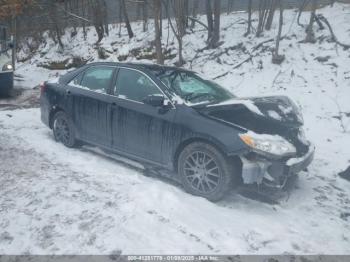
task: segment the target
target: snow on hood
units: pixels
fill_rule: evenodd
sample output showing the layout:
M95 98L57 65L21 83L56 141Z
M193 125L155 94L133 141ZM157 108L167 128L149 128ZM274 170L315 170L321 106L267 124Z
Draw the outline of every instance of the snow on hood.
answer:
M289 122L301 124L303 123L302 116L299 109L293 101L289 98L285 96L270 96L266 97L258 97L236 98L232 99L221 102L216 104L212 104L207 106L208 111L212 112L216 110L230 110L231 106L239 105L243 105L248 110L256 115L271 119L275 121L284 122Z
M212 107L228 105L232 105L239 104L243 105L249 110L252 112L262 116L264 115L260 110L254 103L253 101L246 99L236 99L236 98L234 99L227 100L218 104L208 105L208 107Z

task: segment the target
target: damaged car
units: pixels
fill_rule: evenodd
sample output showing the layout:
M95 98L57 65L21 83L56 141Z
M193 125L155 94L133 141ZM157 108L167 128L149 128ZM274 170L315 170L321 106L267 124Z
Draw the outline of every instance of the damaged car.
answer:
M146 167L156 170L166 170L180 180L187 192L218 202L231 188L240 184L263 184L271 187L282 188L290 177L305 169L312 161L314 154L314 146L305 138L303 130L303 119L299 108L287 97L281 96L238 98L214 82L204 79L194 72L180 68L148 64L118 63L91 63L62 76L57 80L41 84L41 120L53 130L54 139L70 148L83 143L89 144L140 162Z

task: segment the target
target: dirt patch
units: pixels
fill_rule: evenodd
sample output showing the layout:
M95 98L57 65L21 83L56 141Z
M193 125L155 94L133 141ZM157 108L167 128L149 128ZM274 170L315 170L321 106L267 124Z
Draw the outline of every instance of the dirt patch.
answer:
M9 96L4 97L0 97L0 110L11 110L25 108L30 108L39 107L39 103L40 91L38 88L31 89L27 89L18 87L15 87L11 92Z

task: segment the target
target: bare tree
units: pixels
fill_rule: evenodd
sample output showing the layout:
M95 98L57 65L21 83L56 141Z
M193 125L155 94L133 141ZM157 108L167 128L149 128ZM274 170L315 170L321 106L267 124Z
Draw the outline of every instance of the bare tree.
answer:
M122 15L123 15L123 19L125 23L129 37L129 38L133 38L134 36L134 34L131 27L128 15L128 12L127 12L125 0L120 0Z
M262 32L263 32L264 27L267 17L269 10L269 0L260 0L259 3L259 17L257 29L256 36L259 37L260 37Z
M105 29L105 32L108 37L109 35L109 31L108 18L107 5L105 0L102 0L102 4L103 16L103 21Z
M268 30L270 30L272 25L273 20L275 11L277 6L278 0L272 0L270 4L270 8L269 8L267 20L265 25L265 29Z
M303 11L307 5L309 1L310 0L303 0L300 5L299 8L297 20L298 25L301 26L305 26L300 23L300 18Z
M247 33L246 31L245 36L249 35L251 33L252 23L252 0L249 0L248 3L248 24Z
M148 2L147 0L143 0L142 7L143 24L143 31L146 32L148 28Z
M208 47L210 48L216 48L220 38L220 26L221 6L221 0L215 0L214 2L213 11L212 9L211 2L212 1L208 0L206 2L206 12L208 24Z
M232 11L234 4L234 0L228 0L227 3L227 14L228 14Z
M85 0L81 0L81 3L80 1L82 16L84 17L86 14L85 15L86 11L86 7L85 9L86 3L85 5ZM84 20L82 20L82 24L83 32L84 39L85 41L87 37L86 24L85 26L86 21Z
M185 33L184 9L185 1L187 0L174 0L170 2L175 15L175 21L176 25L174 26L170 16L169 7L169 1L163 1L167 14L168 22L178 42L178 60L177 64L178 66L182 66L185 62L183 58L182 52L183 50L183 37Z
M155 36L155 43L156 49L157 63L160 64L164 64L164 59L162 49L160 27L161 11L162 6L161 4L161 0L153 0L154 8L154 16Z
M89 5L89 9L92 17L93 24L95 28L98 38L97 42L95 43L97 44L101 42L104 36L104 31L105 33L103 18L102 5L100 1L101 0L89 0L88 5Z
M185 36L186 30L187 19L186 14L186 3L188 3L188 1L184 0L175 0L171 1L172 5L176 20L176 24L177 30L181 37ZM169 17L170 14L168 12L167 16Z
M210 44L211 47L214 48L216 47L220 39L220 25L221 7L221 0L215 0L214 5L214 27L213 36L212 40Z
M213 15L211 3L211 0L206 0L205 9L206 7L206 13L208 28L208 35L207 42L210 43L211 41L212 36L213 32L213 26L214 28L213 21Z
M195 0L193 1L192 14L192 18L196 19L197 17L198 10L199 6L199 0ZM192 19L191 22L191 26L189 27L194 28L195 26L195 20Z
M281 37L283 24L283 9L282 0L279 0L279 6L280 10L279 23L278 34L276 40L276 44L275 49L273 53L272 59L272 63L277 64L281 64L285 58L285 56L279 54L279 49Z
M313 29L313 25L316 18L316 10L318 2L317 0L312 0L311 9L310 18L309 23L306 30L306 37L304 41L305 42L309 43L313 43L316 41Z
M57 41L59 45L63 50L64 46L61 39L61 30L57 16L58 11L57 10L57 6L55 2L53 1L48 1L49 5L48 8L49 8L48 12L49 14L49 18L51 21L52 26L57 38Z

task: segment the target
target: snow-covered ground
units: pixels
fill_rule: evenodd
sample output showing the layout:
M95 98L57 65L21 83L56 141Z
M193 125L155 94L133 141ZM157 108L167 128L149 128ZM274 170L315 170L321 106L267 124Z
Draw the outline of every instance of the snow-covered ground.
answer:
M350 50L344 50L329 40L329 31L316 30L317 44L299 43L305 36L305 30L296 24L296 13L292 10L286 10L284 34L288 36L281 42L281 54L286 54L286 59L280 66L271 64L271 50L274 42L268 42L254 52L254 46L275 36L277 28L275 23L271 32L265 32L262 38L251 36L244 38L246 14L239 13L222 16L222 37L224 43L219 49L198 51L205 46L206 34L198 25L193 33L184 37L184 58L188 61L185 66L212 78L224 75L216 80L239 96L288 95L300 105L304 115L306 136L314 142L317 148L315 158L308 171L301 174L289 196L281 198L278 204L267 204L245 198L233 192L221 202L215 204L184 193L180 187L163 180L143 176L140 170L132 168L89 149L68 149L54 142L51 133L40 121L39 109L25 109L0 112L0 254L32 253L37 254L107 254L116 252L146 254L205 253L226 254L230 253L261 254L291 253L296 254L350 254L350 183L336 175L350 165ZM30 88L41 81L56 76L56 73L35 66L52 60L61 61L72 56L81 56L92 61L98 60L93 43L96 37L92 28L88 36L89 44L83 45L81 33L71 40L69 31L64 37L65 51L60 51L49 39L29 61L18 66L18 73L25 77L23 83ZM134 48L148 46L153 34L141 32L141 23L134 23L136 37L130 41L123 30L120 38L117 27L111 30L110 35L100 45L112 52L107 60L114 61ZM319 10L331 23L340 41L350 44L350 5L337 4ZM231 69L250 55L260 54L236 69ZM169 46L173 47L176 42L170 33ZM307 23L308 16L303 14L302 23ZM129 56L127 61L136 61L135 57ZM175 62L176 58L165 63L170 64ZM166 27L163 35L168 36Z

